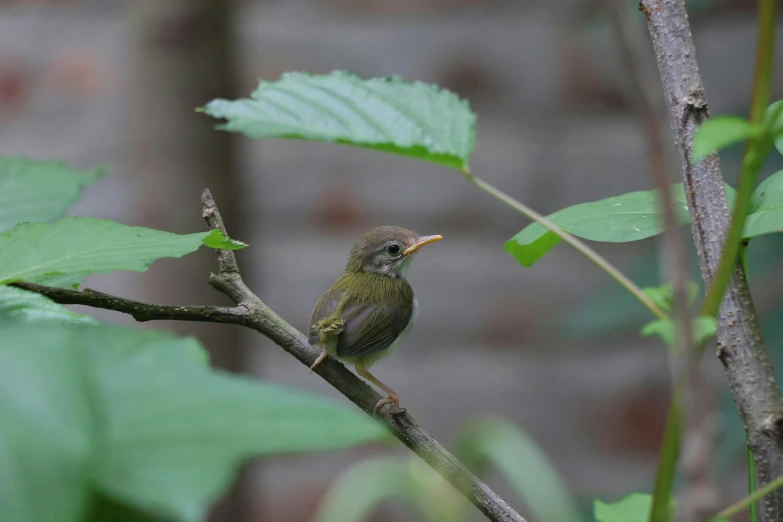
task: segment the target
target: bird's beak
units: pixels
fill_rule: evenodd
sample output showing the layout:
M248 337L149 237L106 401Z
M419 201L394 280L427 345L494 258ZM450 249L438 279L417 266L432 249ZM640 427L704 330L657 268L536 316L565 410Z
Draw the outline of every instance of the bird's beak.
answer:
M403 255L408 255L413 253L423 246L440 240L443 237L440 235L433 235L429 236L423 236L419 237L417 242L403 251Z

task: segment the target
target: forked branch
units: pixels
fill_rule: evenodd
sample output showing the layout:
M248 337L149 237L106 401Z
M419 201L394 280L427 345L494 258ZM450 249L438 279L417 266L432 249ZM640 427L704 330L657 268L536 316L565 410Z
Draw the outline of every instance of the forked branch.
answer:
M219 272L210 276L209 283L216 289L230 298L237 306L232 307L155 305L125 299L90 290L78 291L17 282L16 286L42 294L61 304L77 304L116 311L129 314L139 321L176 320L238 324L260 332L308 367L312 364L320 352L309 345L305 336L281 318L244 284L233 251L217 250ZM406 411L390 414L387 409L380 410L376 416L400 441L413 451L454 486L492 522L526 522L525 518L512 509L506 502L471 472L452 454L430 435ZM327 358L313 370L369 415L381 397L368 385L333 358ZM203 216L211 229L218 229L227 236L225 226L210 191L206 189L201 194Z

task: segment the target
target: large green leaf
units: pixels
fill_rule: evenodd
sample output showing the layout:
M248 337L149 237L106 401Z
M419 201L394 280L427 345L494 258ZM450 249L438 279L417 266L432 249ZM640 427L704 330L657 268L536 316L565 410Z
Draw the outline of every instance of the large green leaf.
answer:
M68 274L103 273L120 270L145 271L154 260L166 257L180 257L196 250L206 238L213 238L216 231L182 235L139 227L133 227L106 220L78 217L67 217L55 223L25 223L18 225L10 231L0 235L0 284L22 280L28 281L54 274Z
M566 208L547 216L549 220L571 234L590 240L608 242L626 242L640 240L659 234L663 229L663 220L657 190L634 192L593 202L585 203ZM521 264L527 267L531 266L559 242L559 237L538 223L533 222L505 243L505 249ZM672 188L679 220L684 224L690 221L684 191L680 183ZM731 206L736 194L736 190L725 184L727 197Z
M87 171L77 171L58 161L38 161L20 157L8 157L0 156L0 232L5 232L20 222L44 222L54 220L64 216L72 204L78 200L85 186L100 178L104 173L103 169L97 168Z
M89 316L76 313L42 295L18 288L7 286L0 286L0 322L6 320L29 323L70 323L97 324L97 320Z
M353 408L311 394L213 371L206 364L206 354L193 338L176 338L161 332L102 326L20 327L0 326L0 504L7 522L66 522L82 520L88 502L98 494L158 517L186 521L202 520L208 506L229 486L239 464L250 456L330 450L375 440L388 436L381 426Z
M783 171L778 171L760 183L752 195L750 212L746 218L743 237L750 238L769 233L783 232Z
M534 440L509 421L501 418L489 418L468 426L457 438L455 453L470 468L481 475L488 464L497 469L513 490L524 502L535 516L536 520L557 520L563 522L579 522L581 518L575 501L559 474L542 450Z
M450 92L421 82L408 83L397 77L364 79L342 71L335 71L327 75L312 75L305 73L286 73L276 82L261 81L252 98L233 101L217 99L210 102L202 109L207 115L228 120L217 128L243 133L252 138L288 138L341 143L410 156L466 170L475 140L475 117L467 102Z

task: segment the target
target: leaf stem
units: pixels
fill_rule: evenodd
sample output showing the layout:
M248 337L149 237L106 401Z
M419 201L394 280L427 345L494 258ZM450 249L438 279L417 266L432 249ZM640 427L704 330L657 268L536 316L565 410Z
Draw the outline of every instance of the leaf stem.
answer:
M752 504L764 497L767 494L782 486L783 486L783 476L781 476L737 502L729 506L717 514L715 518L729 518L737 514L744 509L747 505Z
M669 315L660 308L634 283L624 275L621 271L579 239L563 230L540 214L482 179L473 175L466 175L467 179L484 191L554 233L586 257L616 281L633 295L659 319L668 319Z

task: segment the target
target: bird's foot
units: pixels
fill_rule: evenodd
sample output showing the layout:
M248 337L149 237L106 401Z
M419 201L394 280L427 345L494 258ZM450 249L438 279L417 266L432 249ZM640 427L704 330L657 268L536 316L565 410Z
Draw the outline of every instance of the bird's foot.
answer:
M390 413L393 414L398 414L403 413L406 411L399 407L399 398L396 394L392 394L378 401L373 410L373 417L377 414L378 410L387 404L391 404L392 406Z
M328 353L325 351L323 351L309 368L310 370L309 374L312 374L315 367L328 357Z

